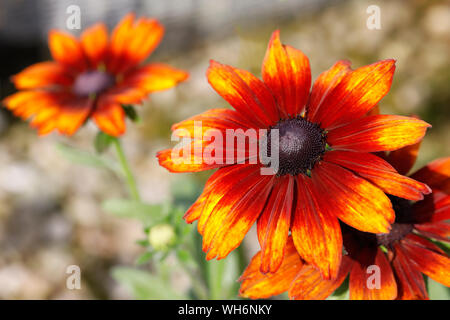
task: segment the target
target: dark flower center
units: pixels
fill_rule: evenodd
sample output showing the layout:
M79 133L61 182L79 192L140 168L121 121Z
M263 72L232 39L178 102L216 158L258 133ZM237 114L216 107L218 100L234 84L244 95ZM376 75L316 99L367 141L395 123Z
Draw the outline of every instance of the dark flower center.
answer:
M271 136L274 130L278 130L279 137L278 141L279 155L279 167L277 173L279 176L288 174L293 175L297 175L301 173L305 174L314 167L315 163L320 160L325 151L326 145L326 138L325 131L316 124L310 122L301 117L290 119L282 120L272 127L271 127L267 136L267 153L269 157L273 158L271 153L274 148L271 145Z
M102 71L86 71L88 72L81 73L76 79L73 87L73 91L76 95L84 97L97 94L102 92L110 87L114 84L115 80L114 76Z
M412 205L411 201L393 196L389 196L390 200L391 200L396 217L396 221L392 226L391 231L387 234L376 234L377 243L386 247L390 246L393 242L398 241L402 239L407 235L413 231L412 209Z

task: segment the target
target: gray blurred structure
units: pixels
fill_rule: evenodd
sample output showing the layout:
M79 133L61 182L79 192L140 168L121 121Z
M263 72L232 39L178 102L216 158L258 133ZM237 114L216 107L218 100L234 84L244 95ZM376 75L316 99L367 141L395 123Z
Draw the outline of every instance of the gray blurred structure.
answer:
M110 28L128 12L133 11L140 15L156 17L161 20L166 27L168 39L166 43L174 43L178 46L186 47L190 41L198 36L203 37L226 35L233 31L233 27L237 24L243 26L262 25L266 19L275 20L297 17L302 13L307 14L339 0L126 0L25 0L0 0L0 41L7 42L46 41L48 30L53 28L66 29L66 20L69 15L65 12L70 5L78 5L81 10L81 29L86 27L98 21L105 21Z

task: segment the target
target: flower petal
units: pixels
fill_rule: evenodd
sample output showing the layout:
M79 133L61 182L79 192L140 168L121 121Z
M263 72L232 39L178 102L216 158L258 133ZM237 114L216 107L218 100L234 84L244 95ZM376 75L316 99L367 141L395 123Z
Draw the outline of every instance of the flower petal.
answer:
M112 136L116 137L122 135L126 130L125 117L125 113L121 105L115 102L110 100L106 97L107 98L100 98L94 111L92 115L93 118L98 127L104 132Z
M92 101L86 98L79 98L67 92L31 91L22 91L8 97L4 100L4 104L17 116L19 116L25 120L33 116L30 126L38 130L39 135L45 135L56 129L62 134L71 135L85 122L92 108Z
M450 264L450 258L438 247L429 241L413 234L410 234L402 240L402 247L407 256L415 266L419 270L434 280L441 283L450 288L450 274L449 270Z
M261 299L268 298L272 296L280 294L288 290L298 273L302 269L303 264L294 246L291 238L289 238L286 247L285 256L279 269L274 273L267 273L265 274L260 272L261 264L261 252L259 252L254 256L242 275L239 280L242 282L239 292L242 297L254 299Z
M273 185L274 176L261 176L259 170L259 166L255 166L256 170L237 183L220 199L212 210L204 226L203 239L203 251L207 252L206 260L209 260L214 258L221 259L225 257L233 250L238 247L246 234L261 213L266 202Z
M162 150L157 153L159 164L171 172L196 172L209 170L225 166L227 166L225 157L220 157L220 161L215 161L211 157L211 159L204 157L204 150L211 142L199 140L195 140L188 142L180 142L182 146L169 149ZM220 149L224 154L223 149ZM216 150L217 153L220 150Z
M183 136L183 131L185 130L190 133L188 134L195 139L195 122L201 124L201 136L204 137L208 130L219 130L225 134L227 128L235 130L241 129L246 130L250 128L241 114L234 110L226 109L209 109L209 110L182 121L173 125L171 129L176 134L177 130L181 134L178 136Z
M312 172L312 178L317 194L321 198L319 202L325 206L328 212L332 212L341 220L347 224L359 230L374 233L387 233L390 229L390 224L394 222L395 215L390 201L386 195L381 190L365 180L355 175L349 171L339 166L323 161L315 166Z
M136 21L134 14L128 14L122 19L112 33L109 49L110 60L107 63L107 69L115 73L123 72L135 66L147 58L159 44L164 34L164 28L156 19L141 18Z
M450 195L436 190L434 190L433 194L427 196L424 201L416 202L413 206L413 213L415 225L414 224L415 229L425 236L443 241L450 241Z
M202 221L199 221L198 226L199 233L202 234L205 220L209 215L211 211L226 191L234 185L238 180L234 180L245 177L249 172L253 172L254 168L248 165L244 165L242 166L229 166L221 168L211 175L211 176L206 183L203 191L196 201L187 211L183 217L187 223L191 223L198 219L202 218Z
M12 77L12 80L17 89L34 89L59 86L70 86L74 81L74 75L69 69L60 63L47 61L49 62L43 62L31 65Z
M440 189L450 195L450 157L445 157L433 161L410 176L413 177L412 178L428 184L431 188L436 189Z
M106 25L103 23L98 23L84 30L80 38L82 48L85 54L89 61L90 66L94 69L98 67L99 63L104 61L108 46L108 34Z
M273 33L269 43L263 63L262 74L263 80L271 90L276 98L279 107L284 117L290 116L294 117L303 111L308 98L311 84L311 75L309 61L307 57L300 51L289 46L282 45L278 30Z
M274 124L273 111L276 107L273 98L263 82L252 76L247 72L210 60L210 66L207 71L207 77L210 84L216 92L220 95L235 109L245 117L247 121L252 127L265 128Z
M400 174L405 175L410 171L414 164L416 160L420 146L421 142L420 140L418 143L407 146L397 150L391 151L387 157L387 160Z
M314 122L318 123L321 127L329 130L362 117L376 105L388 92L390 88L395 68L395 60L389 59L356 69L356 70L349 72L348 65L339 66L343 71L333 77L331 73L326 79L327 81L340 80L339 83L328 92L322 89L327 94L324 98L320 100L320 107L311 107L317 109L314 118ZM325 81L325 86L330 82ZM340 77L343 72L343 78Z
M248 128L244 118L236 110L222 109L213 109L176 124L172 128L174 136L190 140L190 144L186 148L180 145L175 148L161 151L157 154L161 165L172 172L191 172L202 171L237 163L242 163L248 160L249 163L257 163L258 151L258 134L256 130ZM228 129L234 130L231 138L227 133ZM234 141L231 145L228 141ZM176 158L172 158L175 154Z
M291 216L294 200L294 178L291 176L283 176L276 180L268 201L263 210L261 215L258 219L257 224L258 239L261 246L261 272L265 273L270 272L276 272L283 260L289 233L291 221Z
M79 71L84 71L87 67L87 62L82 49L80 42L76 38L69 34L54 30L49 31L49 48L53 59L62 64L66 66L71 67Z
M336 279L328 280L323 279L319 270L310 265L304 265L289 289L289 295L290 299L299 300L321 300L325 299L335 291L343 283L349 272L353 263L353 262L348 256L344 256Z
M342 238L341 231L338 220L334 214L326 211L320 204L318 195L312 184L311 179L299 174L297 177L297 204L292 227L292 237L295 245L302 259L311 264L319 269L324 279L336 278L337 277L342 256Z
M340 150L366 152L388 151L398 149L408 145L415 144L423 138L427 128L432 126L421 120L409 117L386 115L377 115L362 118L351 123L328 132L327 136L327 140L333 149Z
M431 192L431 190L427 185L396 173L394 168L388 163L382 159L374 155L367 153L340 151L332 151L326 153L323 158L326 161L331 162L351 170L358 174L358 175L371 181L387 193L403 198L411 200L423 200L423 194L427 194Z
M357 258L350 273L350 282L349 287L351 300L394 300L397 296L397 284L390 265L385 255L380 248L363 248ZM377 277L379 281L377 284Z
M117 85L118 86L108 93L114 95L117 102L124 104L132 104L139 103L151 93L157 91L161 91L169 89L175 86L180 82L186 80L188 77L188 73L165 64L159 63L154 63L143 66L126 73L122 82Z
M306 110L306 117L309 121L317 123L320 121L317 118L318 110L324 107L323 103L325 99L329 94L333 92L334 88L339 84L344 77L346 75L352 71L350 67L350 61L342 60L337 62L328 70L319 75L319 76L314 83L311 92Z
M428 296L424 280L421 272L419 271L412 265L403 251L402 246L395 242L394 247L395 255L392 262L393 270L397 280L398 294L397 299L402 300L421 300L428 299Z

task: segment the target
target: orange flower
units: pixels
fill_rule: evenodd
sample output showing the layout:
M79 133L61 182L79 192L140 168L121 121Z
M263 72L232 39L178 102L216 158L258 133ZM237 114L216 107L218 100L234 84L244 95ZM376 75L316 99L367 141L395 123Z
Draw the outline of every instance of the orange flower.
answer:
M450 287L450 259L447 254L426 238L450 242L450 156L432 162L412 175L411 177L426 183L432 187L433 193L426 196L424 200L413 203L407 200L395 197L391 198L396 215L396 220L389 234L376 234L364 233L348 227L344 229L344 245L348 254L344 255L337 278L329 280L323 279L317 269L303 262L290 240L283 263L277 272L265 274L260 272L261 252L254 256L241 278L242 284L240 292L243 296L253 298L265 298L288 291L291 299L325 299L340 286L349 274L350 299L429 299L422 273L445 285ZM414 163L418 148L418 144L389 153L387 159L402 173L406 174ZM368 282L373 286L373 272L368 272L368 266L379 266L380 287L370 289Z
M413 200L419 200L430 191L426 185L398 174L386 161L370 153L380 151L397 149L418 142L424 135L428 124L418 119L387 115L365 116L389 91L395 67L394 60L384 60L352 71L347 61L340 61L318 77L310 92L311 77L308 58L299 50L281 44L278 30L272 35L262 67L262 81L246 71L212 61L207 73L209 83L236 110L214 109L174 125L172 130L193 133L195 122L202 121L203 139L193 139L189 163L172 160L172 148L158 152L159 163L172 172L191 172L219 168L209 179L202 194L184 216L188 223L198 220L198 230L203 236L203 247L208 259L225 257L239 245L252 225L257 221L257 232L262 251L262 272L275 272L282 263L290 230L296 250L305 260L318 267L325 278L333 278L337 276L342 255L342 238L339 220L362 231L376 233L388 233L394 220L394 212L386 193ZM212 141L206 133L209 129L216 129L225 136L228 129L262 129L279 129L279 169L276 175L260 175L261 163L232 165L227 161L213 163L198 158L198 151ZM223 150L232 154L242 152L239 148L233 149L224 144Z
M157 20L144 18L136 20L134 14L128 14L114 30L109 39L104 23L98 23L84 31L79 40L68 34L53 30L49 34L49 48L54 61L41 62L28 67L11 79L20 91L6 98L2 103L16 115L24 119L32 117L31 126L37 128L40 136L57 129L61 134L72 135L89 118L93 119L101 130L113 136L119 136L125 132L125 114L121 104L137 104L147 97L149 93L170 88L189 77L187 73L164 64L156 63L139 66L152 52L162 39L164 29Z

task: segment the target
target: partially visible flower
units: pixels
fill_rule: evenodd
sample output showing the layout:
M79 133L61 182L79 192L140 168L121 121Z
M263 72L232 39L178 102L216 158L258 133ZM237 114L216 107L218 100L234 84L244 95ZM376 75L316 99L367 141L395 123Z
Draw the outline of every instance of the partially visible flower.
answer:
M88 118L92 118L102 131L113 136L119 136L125 132L125 114L122 105L141 103L149 93L170 88L189 77L187 73L161 63L155 63L139 66L153 51L162 39L164 28L156 19L141 18L136 21L134 14L129 14L116 26L109 39L106 27L103 23L98 23L83 32L79 40L71 35L55 30L49 32L49 48L54 61L41 62L28 67L11 78L15 85L20 91L4 99L3 104L16 115L25 120L32 117L31 126L38 129L39 136L57 129L61 134L72 135Z
M305 260L319 268L325 278L336 278L342 255L342 236L339 220L364 232L387 233L394 220L394 212L386 193L413 200L419 200L431 190L426 185L401 175L384 160L371 153L394 150L420 141L430 125L418 119L389 115L365 116L389 92L395 68L395 60L384 60L352 70L348 61L340 61L319 76L311 88L311 73L308 59L300 50L282 44L277 30L270 40L262 66L262 81L247 71L212 61L207 72L208 83L236 110L213 109L174 125L174 134L181 137L187 133L194 137L190 154L186 151L188 162L173 158L175 148L158 152L159 163L172 172L194 172L219 168L209 179L202 194L187 212L184 219L189 223L198 220L198 229L203 238L203 247L207 259L222 259L238 246L252 225L257 222L258 237L262 250L261 271L274 273L281 265L290 231L296 249ZM273 175L261 175L261 168L270 169L266 164L227 158L243 151L242 146L223 144L214 155L221 161L212 161L203 155L211 145L211 131L226 137L229 130L234 131L239 139L246 137L244 132L258 131L267 129L267 141L271 132L279 132L279 168ZM195 123L202 121L201 138L195 138ZM248 161L251 145L245 151Z
M265 298L288 291L290 299L325 299L338 288L349 274L350 299L429 299L422 273L449 287L450 283L450 259L446 253L427 238L450 242L450 156L432 162L412 175L413 178L426 183L433 188L433 193L426 196L424 200L413 203L407 200L395 197L390 197L397 217L389 234L376 234L364 233L349 227L343 228L345 249L348 254L343 256L337 279L331 280L323 279L317 269L303 262L291 243L281 266L277 272L264 274L258 270L261 263L261 252L255 256L241 278L242 283L240 292L242 296L253 298ZM387 158L401 173L406 174L413 165L417 154L418 144L390 153ZM367 272L370 266L379 266L380 285L378 289L370 286L372 272Z

